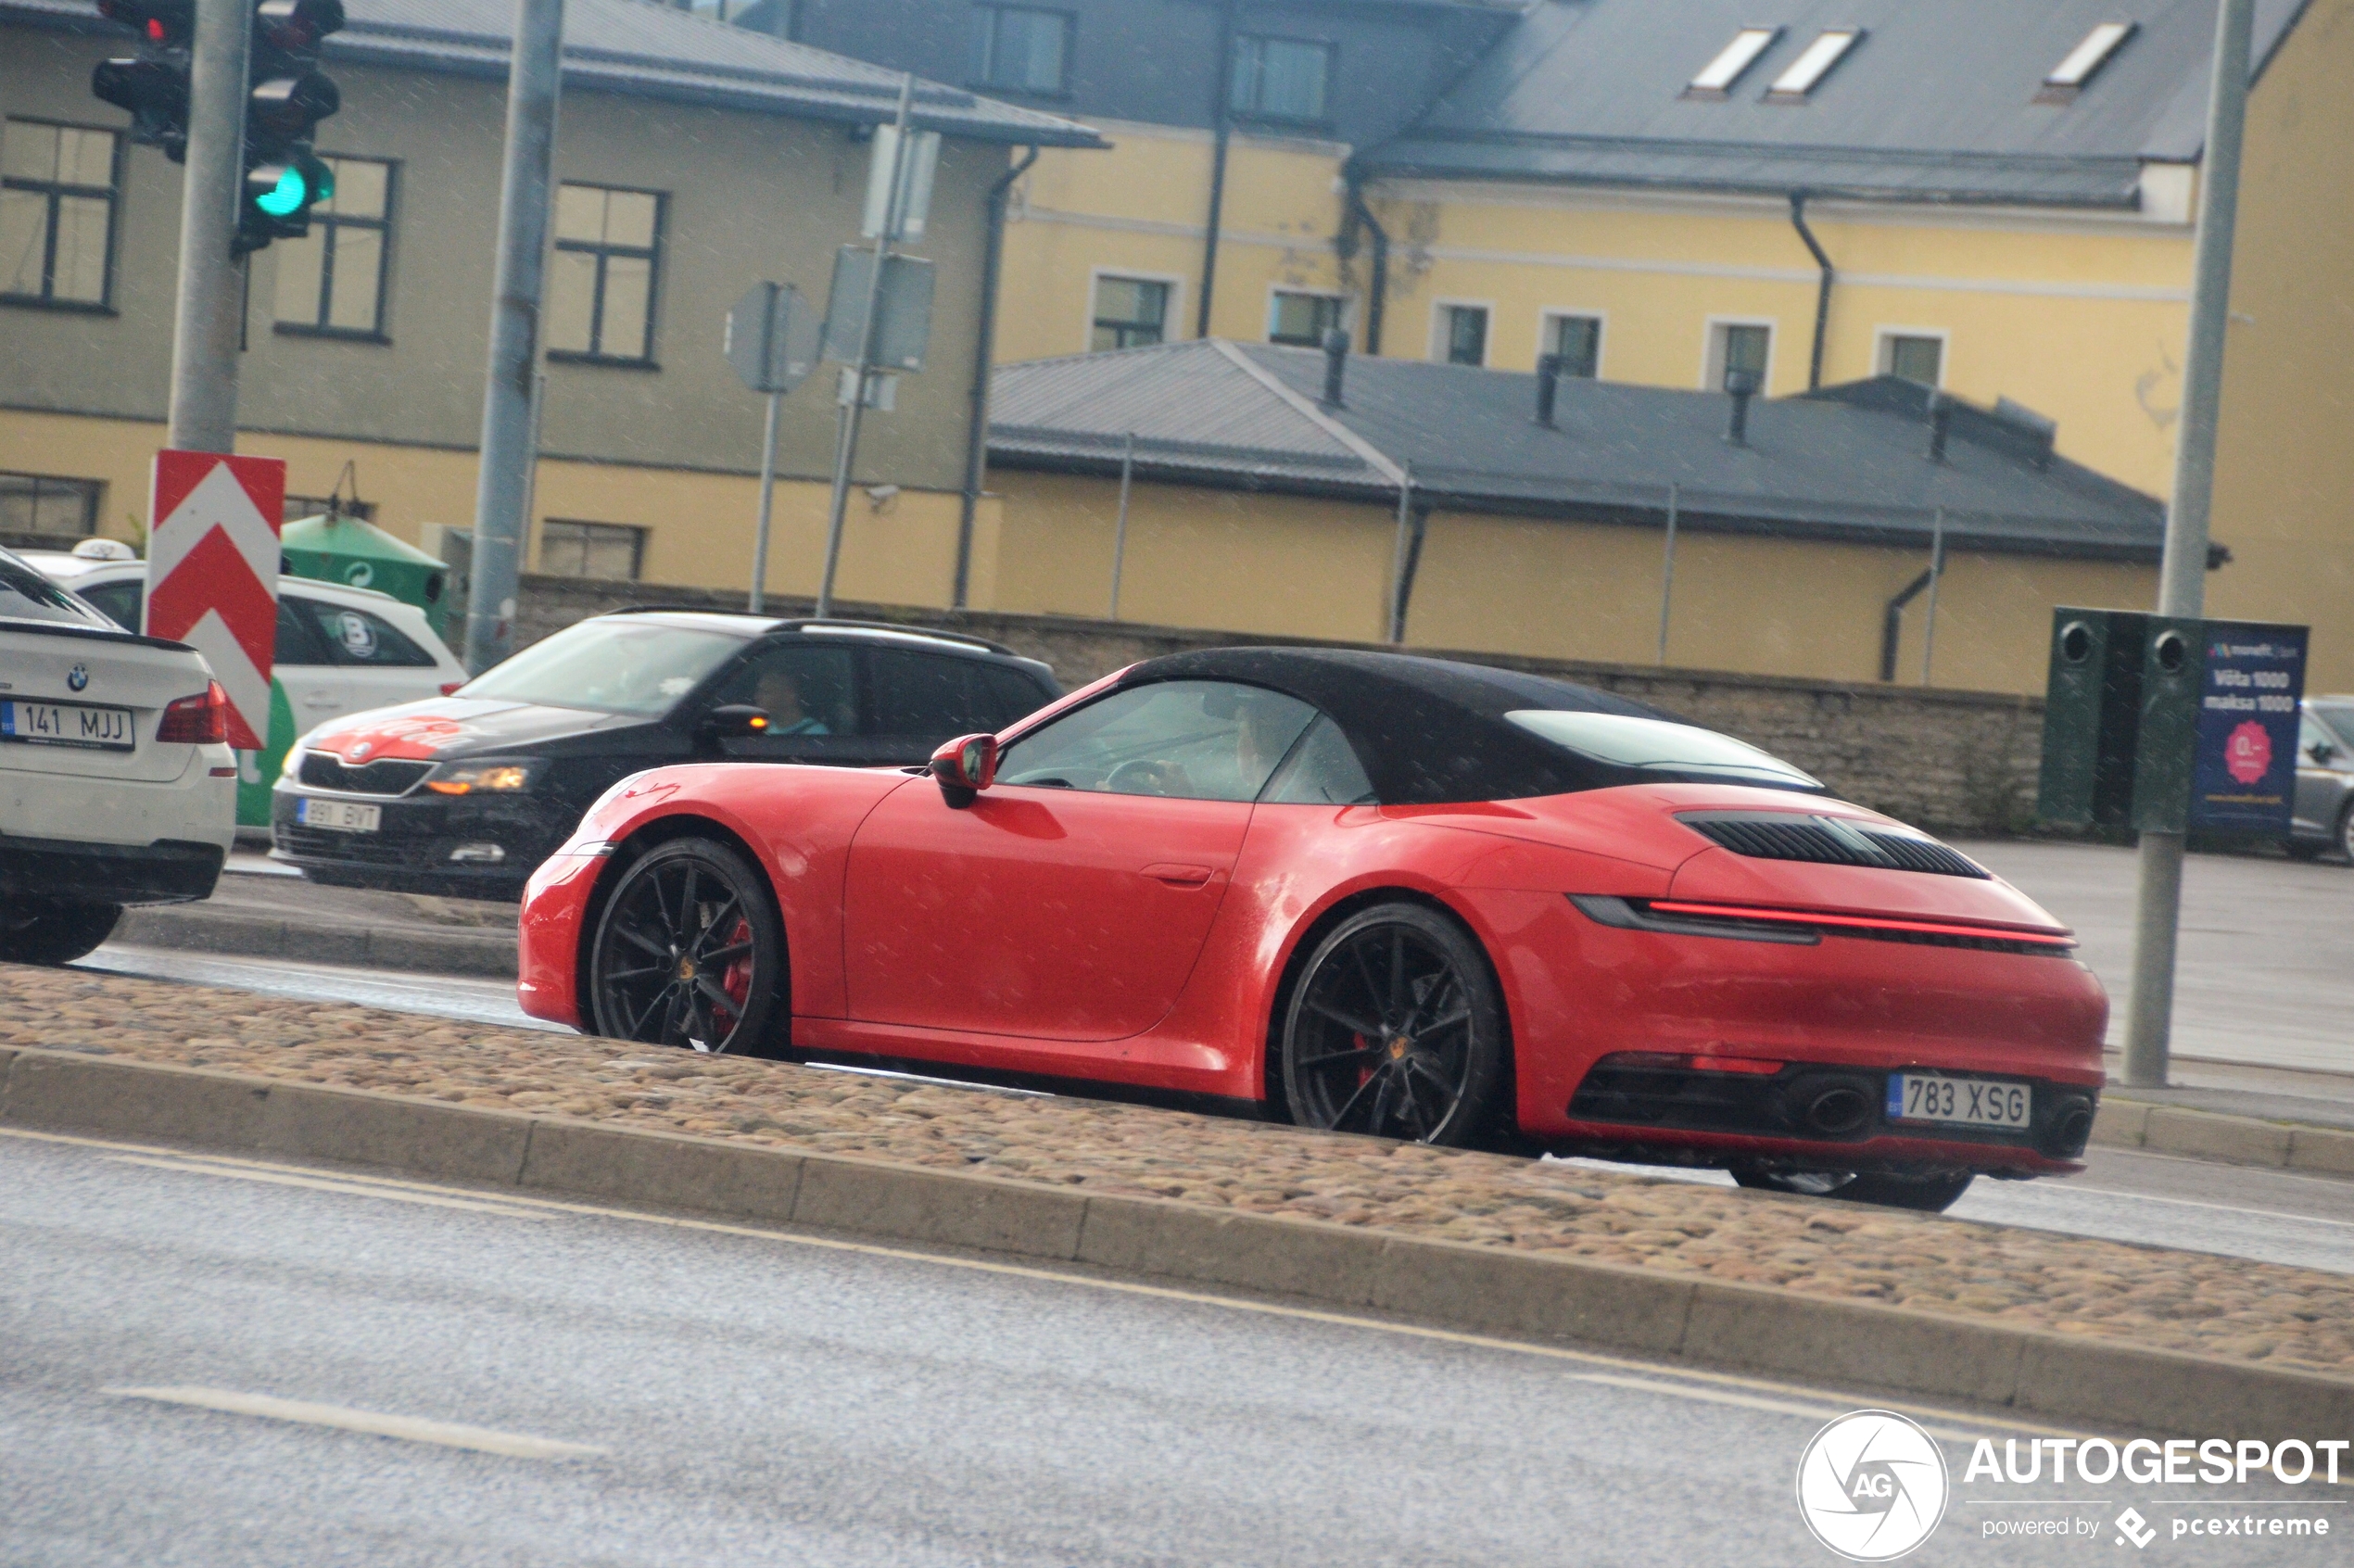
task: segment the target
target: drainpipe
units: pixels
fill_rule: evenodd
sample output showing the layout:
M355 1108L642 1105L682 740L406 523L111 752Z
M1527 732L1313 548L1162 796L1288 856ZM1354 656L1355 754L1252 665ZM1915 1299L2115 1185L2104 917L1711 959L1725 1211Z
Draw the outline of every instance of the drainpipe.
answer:
M1820 387L1821 382L1828 315L1835 276L1834 265L1805 221L1804 210L1806 193L1793 190L1790 196L1791 221L1797 233L1812 255L1819 269L1819 279L1810 360L1808 386L1810 391Z
M1365 331L1365 354L1375 356L1380 355L1386 302L1389 252L1389 237L1364 199L1362 177L1352 171L1348 175L1348 213L1344 225L1361 224L1372 238ZM1344 249L1344 258L1353 251L1353 236Z
M982 490L985 468L988 408L1005 221L1011 186L1039 159L1040 148L1033 145L989 189L986 198L987 226L982 272L981 310L968 407L968 432L951 606L959 611L968 608L970 561L978 501Z
M1905 607L1934 582L1936 575L1934 569L1923 571L1907 586L1887 602L1884 613L1879 676L1880 682L1892 683L1895 680Z
M1221 11L1215 102L1212 108L1215 141L1208 220L1197 313L1196 337L1209 337L1217 260L1222 219L1222 203L1231 131L1230 108L1236 0L1227 0Z

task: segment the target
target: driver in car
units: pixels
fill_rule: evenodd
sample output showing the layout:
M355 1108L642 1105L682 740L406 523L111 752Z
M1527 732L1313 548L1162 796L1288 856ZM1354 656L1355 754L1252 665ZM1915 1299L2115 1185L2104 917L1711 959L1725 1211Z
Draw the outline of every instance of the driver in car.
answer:
M1299 724L1293 702L1271 694L1240 698L1232 715L1210 714L1209 717L1233 717L1232 753L1221 754L1204 747L1194 766L1202 777L1194 778L1185 765L1173 760L1135 761L1119 767L1107 786L1114 791L1209 799L1253 800L1298 734Z
M789 670L774 667L762 671L755 683L753 702L767 714L772 723L766 733L772 736L816 736L830 734L829 728L821 719L805 712L797 680Z

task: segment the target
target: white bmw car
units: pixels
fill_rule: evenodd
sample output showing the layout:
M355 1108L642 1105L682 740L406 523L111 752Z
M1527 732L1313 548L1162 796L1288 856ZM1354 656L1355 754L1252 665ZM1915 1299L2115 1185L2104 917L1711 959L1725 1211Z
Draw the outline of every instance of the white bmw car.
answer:
M234 839L237 765L226 741L227 699L200 655L186 644L133 635L9 551L0 548L0 961L59 963L80 957L106 940L127 904L185 902L209 897Z

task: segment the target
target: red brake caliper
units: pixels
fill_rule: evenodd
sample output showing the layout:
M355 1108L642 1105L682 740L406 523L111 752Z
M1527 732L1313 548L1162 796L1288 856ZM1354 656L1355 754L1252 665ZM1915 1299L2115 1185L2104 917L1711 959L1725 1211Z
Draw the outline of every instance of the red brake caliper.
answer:
M738 1017L748 1003L752 975L752 955L748 953L729 963L721 978L721 989L738 1005ZM723 945L730 946L752 942L752 935L747 919L740 917ZM736 1018L714 1019L731 1029Z

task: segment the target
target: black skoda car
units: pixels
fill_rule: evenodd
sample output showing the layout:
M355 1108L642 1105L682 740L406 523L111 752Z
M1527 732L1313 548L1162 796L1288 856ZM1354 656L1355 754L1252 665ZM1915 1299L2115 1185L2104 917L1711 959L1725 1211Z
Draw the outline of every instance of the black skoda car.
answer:
M585 620L514 655L451 694L334 720L298 741L273 792L273 854L321 882L510 899L595 799L617 780L646 768L702 759L864 766L921 765L941 742L961 734L999 730L1060 694L1049 666L976 638L866 623L784 620L742 614L646 608Z

